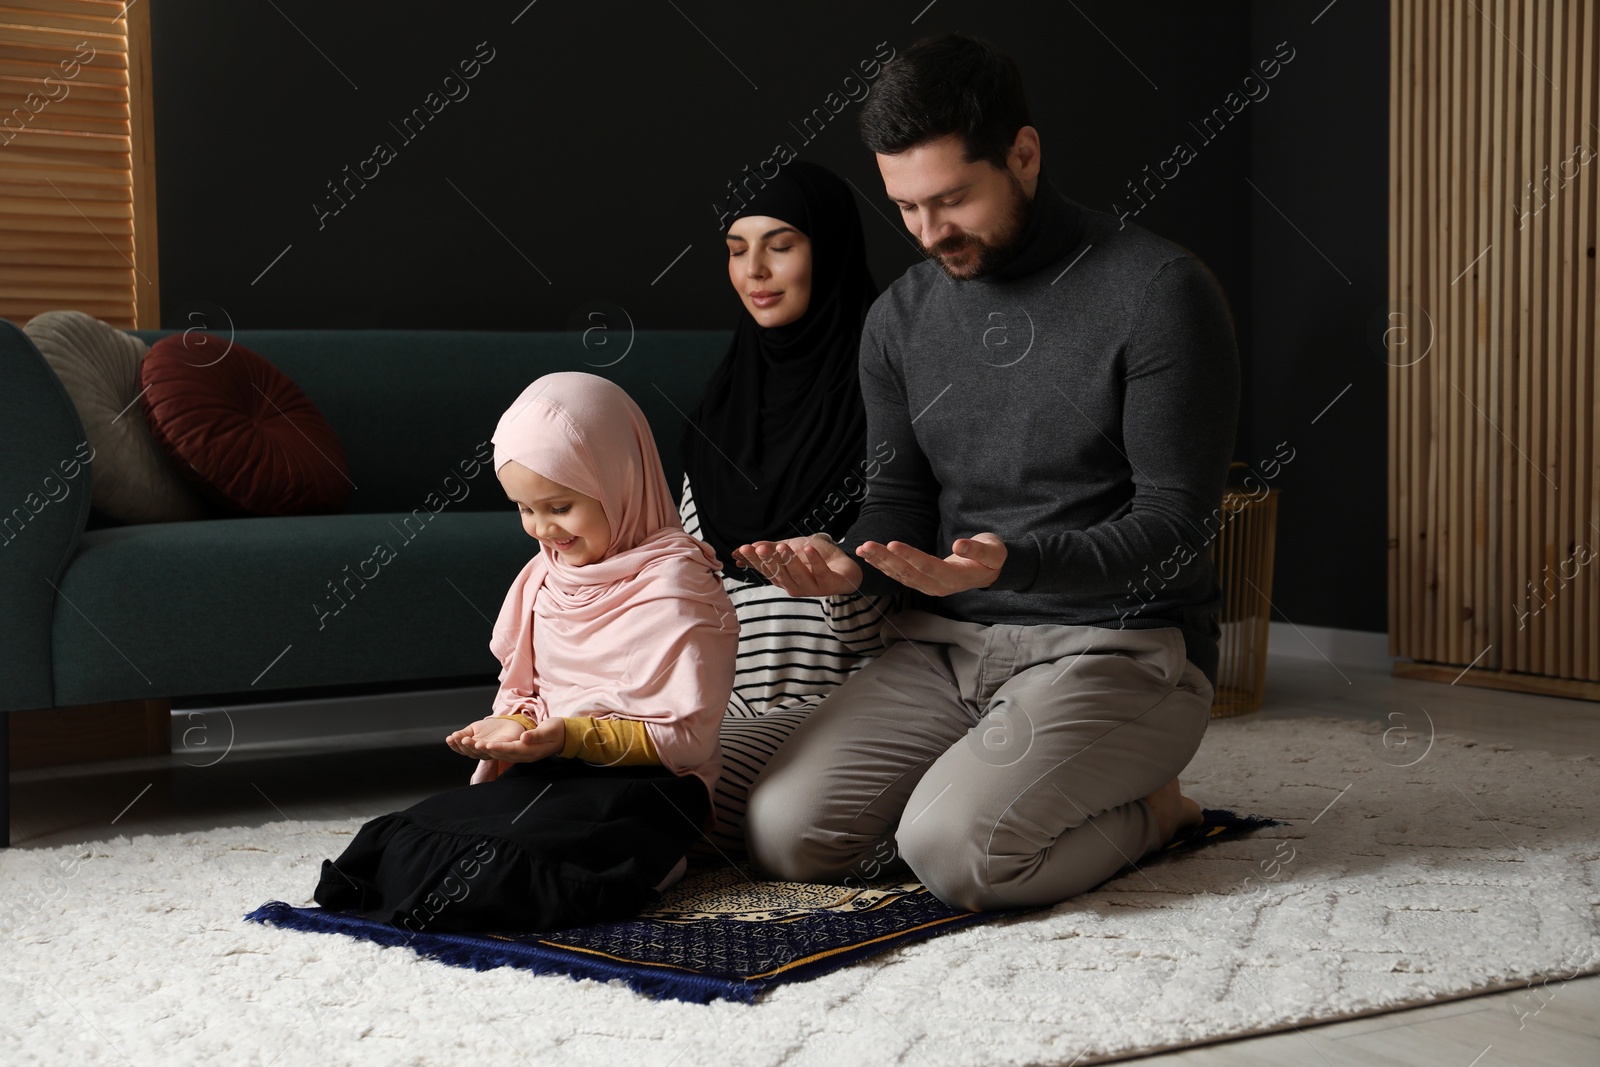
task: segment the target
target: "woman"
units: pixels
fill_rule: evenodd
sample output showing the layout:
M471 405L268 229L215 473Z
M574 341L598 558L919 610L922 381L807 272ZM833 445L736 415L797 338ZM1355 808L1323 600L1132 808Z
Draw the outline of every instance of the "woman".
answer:
M718 819L712 842L724 854L742 853L746 791L769 758L825 694L882 649L880 629L897 606L877 597L795 598L767 582L756 570L733 566L733 549L754 540L821 532L840 538L856 517L873 473L893 458L869 447L858 379L858 351L862 322L878 292L866 262L861 221L848 184L823 167L797 159L787 164L727 225L729 279L744 306L731 345L685 428L681 446L685 470L680 515L686 531L710 544L724 564L724 582L741 624L733 692L722 728L723 772L714 798Z

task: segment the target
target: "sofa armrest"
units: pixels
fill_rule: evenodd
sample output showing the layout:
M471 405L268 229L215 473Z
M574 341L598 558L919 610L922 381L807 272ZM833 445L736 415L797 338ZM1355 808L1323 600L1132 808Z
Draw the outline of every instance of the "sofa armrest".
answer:
M14 323L0 318L0 453L6 460L0 467L0 603L7 607L0 615L0 712L54 707L53 662L53 621L61 575L76 550L86 524L90 503L90 448L75 407L59 379L26 335Z

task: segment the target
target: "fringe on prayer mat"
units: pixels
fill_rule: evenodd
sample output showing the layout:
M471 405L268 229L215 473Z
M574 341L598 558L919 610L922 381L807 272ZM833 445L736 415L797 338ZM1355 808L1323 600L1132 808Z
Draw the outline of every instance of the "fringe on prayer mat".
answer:
M970 912L943 904L918 881L878 881L862 887L772 881L752 883L748 869L726 866L692 871L635 919L543 933L427 933L320 907L299 908L273 900L244 916L248 920L296 930L342 934L386 945L410 947L425 958L480 971L509 965L538 973L564 973L575 979L622 980L639 994L704 1004L718 998L751 1003L773 985L814 978L894 947L982 921L1040 909ZM1164 847L1164 852L1201 847L1267 826L1278 825L1278 820L1205 808L1203 825L1184 831Z

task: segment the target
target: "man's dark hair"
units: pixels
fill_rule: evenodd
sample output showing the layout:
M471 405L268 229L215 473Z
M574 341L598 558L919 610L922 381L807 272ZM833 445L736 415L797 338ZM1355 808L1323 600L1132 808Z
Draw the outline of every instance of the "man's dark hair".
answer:
M949 32L921 39L902 54L890 60L861 107L860 126L863 140L874 153L893 155L953 133L962 138L965 162L984 160L1003 170L1018 129L1031 124L1020 72L1014 60L990 42L959 33Z

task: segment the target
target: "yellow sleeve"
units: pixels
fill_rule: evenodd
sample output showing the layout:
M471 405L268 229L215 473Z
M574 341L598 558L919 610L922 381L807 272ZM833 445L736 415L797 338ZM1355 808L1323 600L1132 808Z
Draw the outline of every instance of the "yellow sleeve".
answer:
M585 715L565 716L565 741L561 756L608 766L623 766L649 764L660 765L661 761L644 721L623 718L597 718Z

